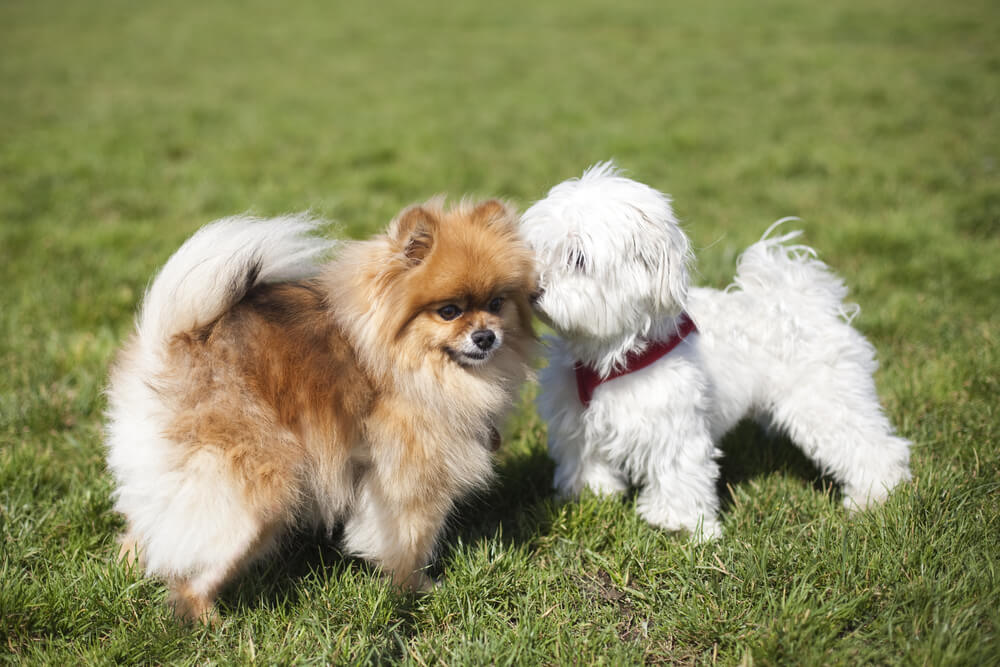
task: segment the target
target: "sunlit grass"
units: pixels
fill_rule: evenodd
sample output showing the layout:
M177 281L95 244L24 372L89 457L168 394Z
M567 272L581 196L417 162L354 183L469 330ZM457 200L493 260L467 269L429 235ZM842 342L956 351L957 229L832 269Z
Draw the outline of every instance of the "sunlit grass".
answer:
M111 0L75 4L43 0L0 7L0 660L33 663L314 662L581 663L686 662L987 664L998 656L1000 528L998 427L1000 230L1000 13L993 2L739 2L373 3L351 10L323 2L147 5ZM163 587L111 564L121 520L112 513L100 431L106 369L152 273L189 233L212 218L247 211L268 215L308 208L331 219L343 235L362 236L382 226L400 207L439 193L505 197L523 208L556 182L612 156L638 179L670 192L698 250L700 283L726 285L739 252L780 216L799 215L807 242L844 276L862 310L855 322L877 346L882 366L877 380L886 409L903 435L913 440L914 481L880 509L852 518L840 511L837 490L786 444L743 425L726 440L724 539L698 546L644 525L628 502L592 498L562 505L552 497L543 428L528 401L509 426L496 487L461 505L434 567L445 583L426 598L403 597L317 536L299 535L222 597L223 626L213 630L178 628L165 608Z

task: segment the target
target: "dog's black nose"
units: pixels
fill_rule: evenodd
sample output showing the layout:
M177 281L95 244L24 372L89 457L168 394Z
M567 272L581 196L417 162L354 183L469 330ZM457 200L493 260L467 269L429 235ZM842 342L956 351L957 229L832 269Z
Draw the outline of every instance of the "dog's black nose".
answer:
M492 330L486 329L483 329L472 332L471 337L474 344L480 349L485 351L490 349L496 341L496 335Z

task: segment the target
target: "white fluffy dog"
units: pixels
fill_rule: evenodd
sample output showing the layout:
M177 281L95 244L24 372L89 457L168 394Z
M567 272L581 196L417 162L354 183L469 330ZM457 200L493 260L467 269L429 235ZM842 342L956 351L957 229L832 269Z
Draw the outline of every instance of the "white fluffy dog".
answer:
M909 442L897 436L880 408L872 375L877 366L872 345L848 323L857 308L845 305L846 285L805 246L787 244L799 231L751 244L740 258L734 284L724 291L689 287L690 246L665 194L622 176L611 163L603 163L555 187L523 215L522 231L538 258L541 291L536 308L561 337L551 343L548 367L541 374L540 412L548 424L550 452L556 462L555 485L562 494L576 495L585 487L602 494L622 492L630 484L640 487L636 509L648 522L668 530L684 529L703 537L719 536L717 443L742 417L751 416L786 434L823 471L841 483L846 507L857 510L884 499L894 486L909 478Z

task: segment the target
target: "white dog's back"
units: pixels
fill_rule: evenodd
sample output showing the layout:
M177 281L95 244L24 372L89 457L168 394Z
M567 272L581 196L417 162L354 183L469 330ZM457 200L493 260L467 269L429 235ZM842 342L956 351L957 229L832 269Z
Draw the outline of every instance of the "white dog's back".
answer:
M788 434L827 473L845 481L845 504L861 507L885 496L886 487L908 478L908 442L896 436L880 407L873 376L878 367L875 348L850 324L860 308L845 301L848 287L808 246L787 244L801 233L793 232L777 237L766 236L743 252L733 284L726 291L693 288L687 310L699 327L698 347L719 407L713 412L713 436L719 438L747 413ZM882 459L863 466L856 445L864 441L867 455Z
M718 400L739 405L723 413L754 414L769 411L778 398L799 384L807 373L823 373L824 367L850 365L869 378L878 367L874 348L849 323L859 310L856 305L845 302L848 292L843 280L818 259L812 247L788 243L801 235L801 231L793 231L780 236L771 236L772 226L761 240L748 247L740 257L734 282L724 291L705 288L692 288L687 308L699 329L698 345L713 381ZM713 432L720 436L734 425L730 420L713 425Z

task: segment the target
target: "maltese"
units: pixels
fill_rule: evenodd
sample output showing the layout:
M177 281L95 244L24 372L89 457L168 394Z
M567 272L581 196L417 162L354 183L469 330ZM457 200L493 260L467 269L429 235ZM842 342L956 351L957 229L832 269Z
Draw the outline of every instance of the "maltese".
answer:
M535 252L541 277L536 310L560 336L551 342L547 368L542 371L539 411L548 425L548 450L557 463L554 484L563 495L578 495L585 486L598 494L622 493L630 484L639 488L636 507L643 519L666 530L687 530L697 537L712 538L721 535L717 489L719 440L746 415L787 435L816 465L842 485L845 506L854 511L882 501L896 484L909 479L909 441L896 436L878 401L873 375L877 365L874 348L850 323L858 307L845 304L846 286L807 246L789 244L800 232L771 237L774 226L740 256L735 282L725 291L689 286L690 243L675 218L668 196L622 175L611 162L594 165L580 177L557 185L522 216L522 232Z

